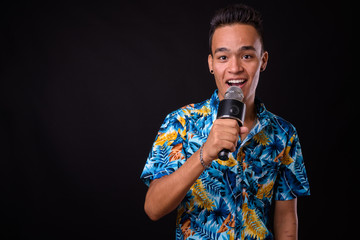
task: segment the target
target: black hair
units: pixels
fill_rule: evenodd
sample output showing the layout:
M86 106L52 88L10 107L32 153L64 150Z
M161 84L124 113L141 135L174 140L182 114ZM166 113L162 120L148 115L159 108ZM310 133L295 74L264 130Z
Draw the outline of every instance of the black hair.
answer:
M250 25L254 27L259 35L262 46L262 51L264 51L263 34L262 17L260 12L249 6L244 4L235 4L221 9L216 12L212 19L210 23L209 40L209 51L212 55L212 41L213 35L216 29L223 26L228 25L236 24L237 23Z

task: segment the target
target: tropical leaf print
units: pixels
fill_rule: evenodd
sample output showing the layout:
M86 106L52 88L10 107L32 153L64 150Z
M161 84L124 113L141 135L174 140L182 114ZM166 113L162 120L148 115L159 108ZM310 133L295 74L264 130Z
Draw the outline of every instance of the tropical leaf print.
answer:
M233 229L235 226L235 220L234 216L230 215L232 214L230 212L229 214L225 220L222 224L218 232L219 233L227 231L229 228L229 227Z
M269 139L266 135L264 131L259 132L258 134L254 135L253 139L258 143L264 146L267 145L268 145L269 141Z
M237 165L237 161L234 159L232 155L230 155L228 160L222 161L224 160L216 159L216 161L220 164L224 166L231 167L232 167Z
M221 192L223 188L223 182L219 180L222 180L214 177L211 177L210 173L208 173L206 177L201 178L202 184L206 186L205 187L206 191L212 195L216 195L214 196L221 194Z
M287 165L292 164L290 163L294 162L294 160L289 154L289 153L291 150L292 149L291 146L286 146L283 150L275 159L275 161L280 160L282 164ZM290 145L293 141L294 139L294 136L292 136L290 140Z
M205 105L203 107L199 109L196 109L192 112L198 114L202 116L210 114L211 112L210 108Z
M180 135L183 140L186 140L186 133L187 135L186 129L181 130L179 129L178 131Z
M194 233L191 229L190 227L191 223L190 219L187 219L182 225L181 229L185 240L187 238L190 236L194 235Z
M280 158L281 163L285 165L288 165L292 163L293 162L295 161L290 157L289 153L291 149L290 145L289 147L288 145L285 150L284 155L282 158Z
M266 198L270 198L272 195L273 188L274 186L274 182L272 181L268 182L270 183L263 184L259 184L259 187L257 192L256 197L260 199Z
M169 155L169 161L180 160L185 159L185 158L182 153L181 150L182 152L182 143L180 143L172 147L171 151Z
M265 105L255 99L256 110L258 121L245 139L238 139L238 145L234 152L229 155L229 160L225 161L217 159L212 162L211 167L203 171L191 187L178 207L178 212L176 222L176 240L201 240L205 239L220 240L230 239L257 240L273 239L273 235L267 227L272 200L289 200L299 196L310 195L309 185L303 160L299 140L295 129L290 123L266 110ZM204 102L188 105L169 114L163 122L148 158L141 177L148 186L152 180L172 174L180 168L201 146L207 139L217 115L217 109L219 102L216 90L212 97Z
M242 207L242 211L244 222L244 227L245 227L242 234L241 233L242 239L241 237L242 240L249 236L254 239L263 240L266 236L268 232L267 228L257 215L255 210L249 208L247 203L244 203Z
M280 154L276 157L274 161L276 161L280 160L282 164L287 165L292 164L290 163L294 162L294 159L291 158L289 154L289 153L291 149L291 148L292 147L288 146L284 148Z
M230 240L234 240L235 239L235 235L233 230L231 230L226 233L229 235L228 238Z
M177 119L181 124L183 127L185 126L186 122L185 118L179 115L177 118Z
M173 130L173 131L161 133L159 133L159 135L157 139L154 144L156 146L160 146L165 144L170 145L177 139L177 131Z
M202 182L201 179L197 179L193 186L192 186L190 190L191 190L194 197L195 204L202 208L204 208L207 210L212 210L212 209L215 205L214 206L214 201L209 198L207 191L206 191Z

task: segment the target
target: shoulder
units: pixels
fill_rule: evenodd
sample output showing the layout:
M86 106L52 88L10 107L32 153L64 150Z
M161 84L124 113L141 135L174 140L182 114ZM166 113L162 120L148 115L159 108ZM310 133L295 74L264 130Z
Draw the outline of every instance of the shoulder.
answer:
M185 126L186 122L191 121L197 120L199 117L203 117L209 115L211 115L212 111L212 109L210 105L210 100L208 99L199 103L194 103L186 105L176 110L169 113L165 119L165 122L172 123L177 122L181 123L182 126Z
M285 136L289 136L291 137L296 131L295 127L288 121L281 117L273 113L266 108L264 103L258 98L256 98L255 101L257 110L257 114L260 121L263 125L268 126L267 128L272 130L276 134L281 134Z
M295 133L296 135L296 129L293 124L281 117L269 111L267 111L267 114L270 120L272 127L277 129L278 132L281 133L285 134L290 137L292 137Z
M183 116L192 117L199 115L203 116L204 115L209 115L211 112L210 101L209 99L199 103L191 104L185 106L179 109L179 110Z

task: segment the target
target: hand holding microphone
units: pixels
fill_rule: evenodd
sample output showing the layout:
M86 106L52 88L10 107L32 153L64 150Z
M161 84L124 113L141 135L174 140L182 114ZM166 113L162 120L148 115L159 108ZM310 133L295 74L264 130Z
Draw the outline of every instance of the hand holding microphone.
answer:
M239 127L243 126L244 121L245 119L246 105L242 102L244 97L243 93L241 88L234 86L232 86L227 89L224 98L219 104L218 110L217 119L232 119L236 120L239 125ZM219 152L218 156L220 160L228 160L228 155L230 151L228 149L224 149Z
M227 89L224 98L219 104L217 118L214 123L204 147L207 156L211 161L217 158L224 160L228 160L228 156L229 152L235 151L236 146L241 133L249 132L247 128L241 128L243 125L245 117L246 105L242 102L244 97L243 93L240 87L232 86Z

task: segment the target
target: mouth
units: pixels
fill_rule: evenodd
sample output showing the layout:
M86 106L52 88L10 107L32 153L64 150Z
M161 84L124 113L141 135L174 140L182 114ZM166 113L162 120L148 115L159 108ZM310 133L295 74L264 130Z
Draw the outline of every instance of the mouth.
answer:
M226 81L226 85L230 87L231 86L236 86L242 88L245 84L247 81L247 79L231 79Z

